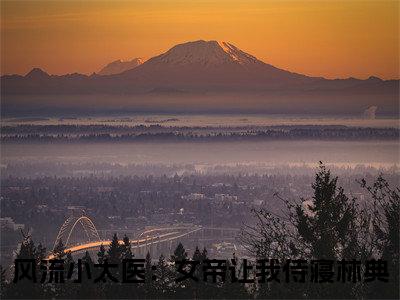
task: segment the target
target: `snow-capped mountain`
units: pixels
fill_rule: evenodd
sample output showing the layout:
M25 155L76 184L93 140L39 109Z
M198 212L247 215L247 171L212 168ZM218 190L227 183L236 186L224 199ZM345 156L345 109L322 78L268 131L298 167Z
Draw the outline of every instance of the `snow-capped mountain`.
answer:
M230 43L224 42L199 40L199 41L185 43L174 46L166 52L156 57L152 61L152 63L163 63L177 66L178 65L198 64L207 67L220 67L232 63L244 66L248 66L250 67L256 64L264 64L253 56L242 51Z
M60 76L50 75L39 69L34 69L25 76L17 75L1 76L2 108L9 110L28 109L26 104L29 99L35 99L32 105L40 107L58 107L55 99L68 98L67 105L76 106L80 109L93 108L102 105L114 109L117 105L120 109L135 107L135 110L150 109L174 109L186 111L190 107L202 110L215 110L248 109L252 111L285 112L316 112L333 113L364 112L367 107L376 106L383 112L398 112L399 80L384 80L374 77L364 80L352 78L330 80L318 77L311 77L283 70L262 61L240 49L231 43L199 40L176 45L165 52L138 65L139 61L123 62L117 61L107 66L101 73L110 75L95 74L88 76L74 73ZM103 100L99 103L100 95Z
M108 64L104 67L97 73L100 75L112 75L121 73L125 71L133 69L141 64L145 61L141 58L134 58L133 60L127 61L117 60Z
M180 44L173 47L166 52L150 59L138 67L120 74L119 78L131 81L142 86L150 85L154 87L167 86L172 86L176 88L200 88L216 86L220 88L226 88L229 86L234 89L239 88L251 88L255 86L273 87L280 86L290 83L297 84L313 80L313 78L279 69L271 65L265 63L259 60L255 57L241 50L232 44L225 42L199 40L197 41Z

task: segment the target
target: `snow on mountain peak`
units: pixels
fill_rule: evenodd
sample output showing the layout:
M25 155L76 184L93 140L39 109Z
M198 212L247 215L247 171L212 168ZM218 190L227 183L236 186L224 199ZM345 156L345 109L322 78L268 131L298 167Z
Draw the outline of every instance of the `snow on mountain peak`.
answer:
M227 42L210 41L198 40L200 41L189 42L176 45L166 52L155 58L154 63L158 62L161 63L166 63L174 65L180 65L199 64L205 66L215 66L232 63L245 66L251 64L258 63L262 63L254 57L242 51L232 44Z
M239 59L237 55L235 53L232 48L233 48L229 43L218 41L218 45L227 53L231 56L233 60L238 61L239 61Z

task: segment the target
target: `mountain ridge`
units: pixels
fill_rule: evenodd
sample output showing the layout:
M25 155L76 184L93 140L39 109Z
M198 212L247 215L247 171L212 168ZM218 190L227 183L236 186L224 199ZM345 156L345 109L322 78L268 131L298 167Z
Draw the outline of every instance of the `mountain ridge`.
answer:
M146 62L158 57L162 56L166 54L170 51L178 46L189 44L200 43L198 42L207 43L214 43L219 44L222 48L227 46L224 45L228 45L233 48L243 53L247 56L253 59L273 67L274 68L296 74L312 78L316 78L328 80L366 80L374 78L383 81L387 81L400 80L398 79L383 79L371 74L367 79L355 78L356 77L338 78L329 79L322 76L312 76L286 70L274 66L264 62L249 54L241 50L232 44L228 42L224 42L213 40L210 41L200 40L178 44L172 47L167 51L159 55L155 56L151 58L146 61L142 58L139 57L126 61L119 59L109 63L102 68L99 72L95 72L91 75L87 75L79 73L72 73L78 75L90 77L94 75L102 75L101 70L106 68L107 66L115 64L127 64L133 62L138 63L138 66ZM58 77L70 75L71 74L53 75L48 73L41 68L37 67L33 67L29 72L24 75L18 74L4 74L0 77L13 77L11 76L20 77L27 77L29 73L34 72L39 70L49 76L56 76ZM130 70L131 69L127 69L120 72L122 73ZM117 75L120 73L114 73L113 75Z
M35 68L24 76L10 75L1 77L1 95L9 105L15 108L17 104L11 100L19 95L24 99L39 98L39 102L43 95L55 96L69 95L72 99L92 95L109 95L105 105L112 106L117 96L125 99L119 107L121 108L142 103L140 97L149 96L154 103L145 103L140 105L153 106L164 98L179 99L181 108L187 106L184 99L197 107L204 107L202 97L212 96L225 105L231 105L228 95L241 96L242 102L234 104L243 107L252 101L252 105L268 110L274 107L298 105L300 110L321 108L325 111L336 110L339 104L352 110L363 111L372 105L384 108L385 111L398 111L399 80L385 80L372 76L365 80L352 78L344 79L326 79L322 77L312 77L281 69L260 60L230 43L224 42L199 40L175 45L163 53L153 57L133 68L117 74L103 75L99 74L85 75L80 74L50 75L41 69ZM50 101L48 105L57 105ZM85 100L78 104L85 105ZM207 105L212 105L212 101Z
M121 60L121 59L113 61L102 68L97 74L100 75L113 75L121 73L128 70L133 69L142 64L143 64L144 60L141 58L133 58L133 59L126 61Z

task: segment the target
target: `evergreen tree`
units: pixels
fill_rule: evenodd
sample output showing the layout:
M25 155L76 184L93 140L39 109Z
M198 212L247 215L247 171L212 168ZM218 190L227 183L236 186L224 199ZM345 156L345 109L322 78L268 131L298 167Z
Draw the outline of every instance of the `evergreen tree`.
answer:
M207 259L207 249L206 251L205 247L201 253L199 249L197 245L193 254L192 259L194 261L198 261L199 263L198 267L196 269L195 275L198 279L199 277L200 282L203 283L203 270L204 260Z
M62 259L65 255L65 247L61 239L60 239L56 246L55 247L53 251L53 254L56 259Z
M204 247L202 252L201 255L201 260L203 261L207 259L208 257L208 253L205 247Z
M82 258L82 284L80 285L79 294L77 298L86 299L90 298L94 299L103 298L102 291L103 286L99 283L93 284L94 276L99 275L95 271L94 266L94 262L87 250ZM88 278L88 273L90 271L91 279ZM103 246L103 255L105 254L105 250Z
M94 263L88 251L85 251L85 255L82 257L81 261L83 270L82 273L82 280L91 282L90 281L88 278L89 273L92 277L93 276L94 270Z
M174 281L175 280L171 270L166 261L164 255L161 254L158 261L157 266L155 273L157 280L155 285L155 289L157 292L158 297L162 298L166 298L171 295L172 291L171 290L172 285Z
M355 200L347 197L343 189L337 185L338 177L332 177L330 172L321 162L313 184L312 183L313 195L311 201L302 199L301 203L294 203L276 196L286 204L285 217L281 217L273 212L263 209L255 213L257 221L255 226L247 226L242 235L242 241L246 248L253 252L256 257L278 258L283 262L287 259L296 259L317 260L322 259L335 261L361 259L366 255L361 255L361 250L359 233L362 226L358 219L363 218L358 212ZM284 298L288 297L293 298L307 297L312 298L353 298L362 285L358 283L339 284L335 283L324 284L296 283L290 282L290 284L270 285L261 286L258 293L261 297Z
M36 260L39 265L43 259L44 260L46 257L46 248L40 243L39 243L36 249Z
M122 259L132 259L134 256L132 252L131 245L129 238L125 235L123 239L123 245L121 245L122 251Z
M107 255L106 250L103 244L101 244L99 248L99 250L97 254L97 258L98 264L104 264L104 263L107 259ZM99 282L98 285L97 289L99 293L103 296L105 296L105 290L107 287L107 283ZM96 277L100 275L101 270L99 269L93 269L93 275L91 275Z
M121 263L122 251L123 250L120 244L119 245L119 240L117 234L114 234L112 239L111 243L107 252L107 258L109 263L112 264L119 264Z
M296 210L297 229L301 239L308 245L313 259L328 259L335 260L355 258L354 240L355 222L357 216L355 206L355 199L349 199L344 193L343 188L337 186L338 177L332 177L330 172L321 163L319 171L316 175L315 181L312 185L314 193L311 203L305 209L303 204L297 205Z
M6 294L4 298L18 298L22 299L39 298L46 298L46 293L43 288L44 287L42 284L28 280L21 280L14 284L9 285L6 291L5 290ZM33 241L29 236L27 237L24 236L23 240L20 246L19 250L16 255L16 259L30 259L35 261L35 264L37 261L37 256L36 247ZM38 266L36 265L36 279L40 281L40 272Z
M245 285L242 283L237 282L238 278L243 274L239 274L240 266L232 264L230 260L226 261L227 268L226 277L223 283L219 285L218 292L219 298L230 299L245 299L249 298ZM238 262L234 256L232 261Z
M399 299L399 261L400 249L399 245L400 219L400 187L392 188L386 180L380 175L375 181L372 186L368 186L365 180L361 180L361 186L367 190L372 195L373 203L373 207L371 213L373 217L372 221L374 232L374 236L373 240L377 247L377 253L371 255L370 259L381 259L388 262L388 272L390 276L389 282L373 282L367 285L368 289L366 293L369 298Z
M101 243L99 250L98 254L97 252L98 262L99 264L103 264L105 259L106 259L106 252L105 247Z
M200 261L202 259L200 250L199 249L197 245L196 247L192 257L192 260L196 261Z
M94 264L92 259L88 251L85 251L85 254L82 258L82 263L88 263L91 267ZM104 247L103 248L104 250Z
M197 282L189 281L188 284L192 290L191 295L194 298L210 298L214 296L212 291L212 287L208 284L203 281L203 272L204 260L207 259L207 252L205 247L201 253L197 245L193 254L192 259L194 261L198 261L199 263L194 274L194 276L198 278L200 280Z
M66 265L66 267L68 267L72 264L75 264L74 260L72 256L71 251L70 251L66 252L66 253L64 261Z
M110 269L110 272L114 278L119 278L122 271L122 253L123 247L119 244L119 240L117 234L114 234L106 255L107 262L110 264L116 264L120 268ZM109 281L104 284L104 293L107 298L112 298L119 294L126 296L127 286L122 288L120 284Z
M31 238L27 238L21 243L20 248L16 256L17 259L36 259L36 248Z
M177 271L178 264L175 262L181 261L187 259L187 254L185 249L181 242L180 242L174 251L173 255L171 255L171 262L175 264L172 267L172 273L174 278L178 278L178 276L180 276ZM174 298L188 298L187 292L188 291L184 290L185 285L185 282L182 282L178 283L174 282L173 284L174 290L173 288L174 294Z
M181 242L179 243L177 247L174 252L175 253L171 256L171 260L172 262L181 261L187 259L187 254L185 249Z
M338 177L332 177L330 171L321 163L312 186L314 194L310 203L305 205L306 202L297 205L295 217L296 223L296 228L301 239L304 243L303 253L310 253L309 260L316 259L321 259L337 261L344 259L361 259L358 252L357 231L356 224L357 212L354 198L350 199L346 196L342 187L338 187L337 183ZM308 296L312 298L354 297L354 293L359 284L357 285L351 283L342 285L340 289L338 283L332 284L322 284L317 286L314 284L308 284L307 290ZM304 287L293 285L295 290L301 291Z
M71 299L76 298L78 293L80 289L81 288L77 286L72 282L76 277L76 272L77 272L75 263L70 250L66 252L64 250L63 256L66 257L62 259L64 259L64 277L65 283L63 284L54 284L52 288L52 289L57 297ZM69 280L66 279L66 274L70 273L68 272L73 272L72 274L72 278Z
M145 283L144 288L147 299L148 298L152 299L154 294L153 274L152 266L151 257L149 252L147 252L145 260Z

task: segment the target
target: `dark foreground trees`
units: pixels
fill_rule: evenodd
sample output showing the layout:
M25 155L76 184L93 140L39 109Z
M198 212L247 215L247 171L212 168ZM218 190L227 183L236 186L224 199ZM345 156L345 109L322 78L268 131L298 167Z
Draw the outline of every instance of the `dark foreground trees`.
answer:
M339 262L356 260L361 262L358 279L347 283L339 282L312 284L308 283L300 284L293 283L287 284L273 284L258 286L256 294L264 298L358 298L390 298L397 299L399 295L399 189L390 187L381 175L371 187L363 180L359 182L370 194L372 202L362 202L350 196L337 184L338 178L333 176L329 170L321 163L312 186L314 193L312 199L302 199L295 201L283 199L276 195L279 200L284 202L286 209L280 213L273 212L263 209L254 212L257 219L256 225L247 226L242 235L242 241L247 248L255 257L264 258L276 258L283 262L289 259L303 259L308 261L325 260ZM369 271L363 268L369 261L381 259L388 263L388 270L390 275L389 282L382 282L378 280L371 282L365 277Z
M115 282L107 275L106 279L93 284L93 279L99 277L102 269L96 269L95 264L121 264L122 260L140 258L133 255L128 236L124 238L121 244L117 235L113 236L111 245L107 248L101 246L96 256L92 258L88 252L82 257L82 264L93 270L91 280L83 275L81 284L60 285L47 283L31 284L27 282L13 283L1 276L1 298L86 298L152 299L156 298L207 299L231 299L238 298L277 299L294 298L308 299L325 298L356 299L376 298L398 299L399 279L399 188L391 188L381 175L373 184L360 181L372 200L361 201L352 197L338 185L338 178L334 176L321 164L311 188L314 192L312 198L292 201L276 197L285 203L286 209L279 213L262 209L255 212L257 221L255 225L247 226L242 235L242 241L255 259L276 259L283 263L287 260L303 259L309 261L332 261L339 262L356 260L361 262L359 274L361 280L341 282L336 277L330 282L295 282L285 283L282 277L281 282L272 281L264 284L245 284L241 282L229 283L233 279L231 270L243 270L242 260L238 258L236 266L233 258L227 258L227 270L225 282L205 282L201 280L204 276L203 266L209 264L207 251L196 248L193 255L189 255L183 244L179 244L169 259L162 255L154 261L149 252L143 262L145 283L126 284ZM33 259L40 271L40 261L45 257L46 250L40 245L36 246L30 238L24 238L16 258ZM389 275L388 282L377 280L368 281L368 272L377 272L378 268L364 269L365 264L372 259L386 261ZM197 282L192 280L177 281L182 275L178 270L178 263L183 260L198 262L198 267L192 275L201 279ZM64 258L70 263L76 263L77 259L64 252L62 242L53 253L59 258ZM118 267L109 271L111 276L120 278L124 270ZM190 266L186 265L183 270L189 272ZM39 270L36 277L40 281ZM314 271L309 270L310 277ZM331 271L325 268L324 273Z
M119 242L118 236L114 235L108 249L102 246L93 259L87 251L81 258L79 266L77 258L73 258L70 252L65 252L62 246L56 247L54 254L56 260L63 259L62 265L53 260L43 263L42 246L36 247L30 237L26 238L17 254L17 259L30 260L28 269L17 262L11 271L17 274L14 281L8 281L1 277L1 297L5 299L122 299L209 299L213 298L224 299L242 299L253 298L242 284L233 289L219 280L215 282L203 282L202 266L207 257L206 248L201 251L197 248L192 257L189 257L183 244L179 243L169 260L161 255L157 261L153 261L149 251L145 258L141 257L136 258L132 253L129 239L124 236L123 243ZM177 280L184 275L178 271L178 265L184 261L185 271L190 265L185 263L196 261L200 266L193 275L199 279L198 283L190 280ZM31 268L35 268L34 278L22 276L26 269L31 276ZM136 276L132 275L135 269L134 265L143 270L142 275ZM82 268L82 273L78 275L78 267ZM123 269L125 264L129 271ZM69 272L73 272L71 277Z
M400 223L399 219L400 215L400 191L399 187L392 188L382 176L379 176L373 185L369 185L364 179L360 182L363 187L366 188L371 195L373 200L372 213L373 217L372 222L374 237L373 241L376 248L376 255L388 262L388 272L392 275L391 280L387 283L375 282L369 285L366 295L371 298L376 298L399 299L399 251Z

